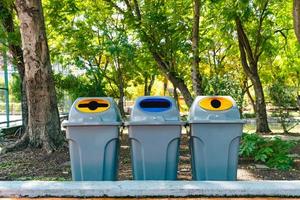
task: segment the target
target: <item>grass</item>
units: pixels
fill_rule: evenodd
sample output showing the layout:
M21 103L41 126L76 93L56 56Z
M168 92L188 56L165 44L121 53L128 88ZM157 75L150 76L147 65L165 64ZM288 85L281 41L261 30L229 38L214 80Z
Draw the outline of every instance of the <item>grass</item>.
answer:
M6 170L15 166L16 166L16 163L10 162L4 162L0 163L0 170Z

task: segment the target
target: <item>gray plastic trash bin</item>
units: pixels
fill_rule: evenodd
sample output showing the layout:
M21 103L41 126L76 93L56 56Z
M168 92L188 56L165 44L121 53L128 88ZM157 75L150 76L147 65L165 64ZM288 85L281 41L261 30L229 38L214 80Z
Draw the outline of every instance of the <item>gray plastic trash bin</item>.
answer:
M177 176L178 154L179 144L182 124L177 106L174 99L170 97L150 96L144 96L137 99L131 113L130 121L125 124L129 126L129 137L131 145L131 154L133 177L136 180L176 180Z
M121 124L121 116L116 104L112 98L104 97L92 97L90 98L78 98L73 104L70 111L68 121L63 122L63 126L67 128L66 136L69 142L70 157L71 161L72 179L75 181L89 181L112 180L117 180L119 140L119 127Z
M244 121L240 119L240 114L237 106L234 100L228 96L198 96L193 103L188 117L190 126L190 145L192 161L192 174L194 180L236 180L238 160L239 143L242 132Z

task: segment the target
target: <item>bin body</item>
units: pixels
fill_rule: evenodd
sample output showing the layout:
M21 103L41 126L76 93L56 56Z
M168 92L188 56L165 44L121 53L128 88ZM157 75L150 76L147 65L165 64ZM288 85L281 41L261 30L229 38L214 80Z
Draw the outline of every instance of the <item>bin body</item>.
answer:
M69 121L62 124L67 128L66 137L69 142L69 147L71 164L72 178L75 181L100 181L111 180L109 181L117 180L118 170L119 135L119 127L121 124L119 111L113 99L104 97L99 98L110 105L106 110L98 112L95 111L91 112L82 112L76 108L78 108L78 104L82 101L88 102L90 99L91 101L98 98L81 98L77 99L73 105L70 112Z
M167 97L139 97L136 101L131 114L131 120L127 123L129 130L129 136L131 147L131 154L133 177L136 180L177 180L177 174L179 151L179 146L182 122L181 123L179 113L174 99ZM141 108L140 105L144 100L149 102L154 101L166 101L170 103L169 108L160 110L158 105L152 105L152 108L147 107L146 109Z
M239 144L242 133L242 130L244 122L240 119L238 110L234 100L230 97L197 97L193 104L189 115L190 135L190 143L192 170L192 174L193 180L236 180L237 174L238 160ZM206 110L199 105L199 102L203 101L207 98L216 99L220 99L224 98L229 100L232 104L232 106L223 110Z

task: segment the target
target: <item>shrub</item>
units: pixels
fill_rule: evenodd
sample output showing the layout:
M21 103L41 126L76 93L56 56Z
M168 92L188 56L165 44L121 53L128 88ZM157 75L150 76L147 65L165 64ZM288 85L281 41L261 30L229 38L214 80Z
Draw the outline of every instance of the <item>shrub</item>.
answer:
M296 93L297 95L295 88L287 85L285 77L277 76L272 83L272 84L269 89L269 95L272 102L277 108L275 114L279 117L279 121L283 129L284 133L288 133L290 129L291 129L295 126L293 124L292 127L289 127L289 122L288 118L290 117L289 111L289 107L296 107L296 98L297 100Z
M267 138L263 138L263 137L255 133L251 134L244 134L242 137L241 145L239 154L243 157L251 158L257 161L265 163L267 166L281 170L287 170L291 168L293 164L293 159L289 155L290 150L297 144L292 141L285 141L277 137L271 138L272 139Z
M245 119L250 118L255 118L256 117L256 113L243 113L243 118L247 118Z

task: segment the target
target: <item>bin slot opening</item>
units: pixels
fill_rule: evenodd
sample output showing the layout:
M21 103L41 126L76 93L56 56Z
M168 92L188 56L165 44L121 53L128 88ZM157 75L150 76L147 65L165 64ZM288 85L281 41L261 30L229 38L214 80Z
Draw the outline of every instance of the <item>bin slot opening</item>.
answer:
M211 106L214 108L218 108L222 105L221 104L220 100L214 99L211 101Z
M151 99L146 99L142 100L139 104L142 110L152 112L160 112L165 111L171 108L171 102L169 100L160 98L149 98Z
M233 107L233 102L229 99L225 97L220 96L218 97L206 97L200 100L199 102L199 106L204 109L206 110L215 111L222 111L227 110Z
M81 108L87 108L91 110L96 110L98 108L105 108L109 107L109 104L105 103L99 103L95 101L91 101L91 102L83 104L79 104L78 107Z

